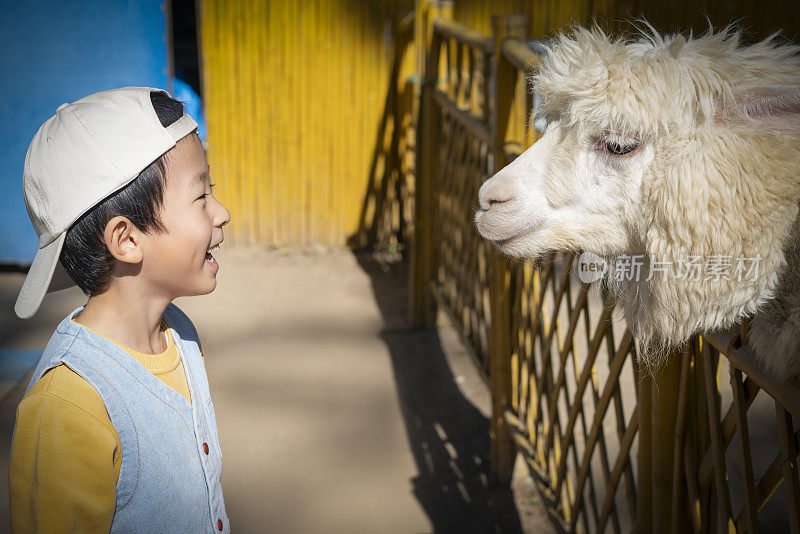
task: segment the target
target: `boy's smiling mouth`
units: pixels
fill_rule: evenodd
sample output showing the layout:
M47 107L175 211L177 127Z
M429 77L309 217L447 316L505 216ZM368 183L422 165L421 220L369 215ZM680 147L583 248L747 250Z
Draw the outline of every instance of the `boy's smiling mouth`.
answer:
M207 251L205 261L213 266L218 267L218 263L211 253L218 251L220 247L218 242L217 244L210 247Z

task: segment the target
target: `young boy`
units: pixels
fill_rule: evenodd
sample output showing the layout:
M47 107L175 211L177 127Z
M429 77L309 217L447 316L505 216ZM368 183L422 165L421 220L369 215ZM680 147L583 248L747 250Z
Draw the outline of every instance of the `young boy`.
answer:
M27 209L39 237L39 249L15 305L16 314L26 319L36 313L45 293L76 283L89 298L59 323L46 348L17 411L9 468L11 524L14 532L145 532L190 533L230 531L221 488L222 464L216 422L197 332L188 317L170 302L177 297L210 293L216 286L217 263L211 254L223 240L223 228L231 214L212 194L208 166L196 130L197 124L169 94L159 89L127 87L94 94L64 106L38 130L28 149L24 169L24 191Z

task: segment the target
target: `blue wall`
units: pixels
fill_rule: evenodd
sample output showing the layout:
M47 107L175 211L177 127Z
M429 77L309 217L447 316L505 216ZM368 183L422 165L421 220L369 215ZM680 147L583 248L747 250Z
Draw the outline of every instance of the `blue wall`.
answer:
M0 1L0 149L0 263L31 263L38 246L38 239L28 218L22 194L22 174L25 155L29 142L41 124L54 114L60 104L74 101L94 92L122 86L153 86L168 89L166 22L161 0L106 0L62 2L38 0Z

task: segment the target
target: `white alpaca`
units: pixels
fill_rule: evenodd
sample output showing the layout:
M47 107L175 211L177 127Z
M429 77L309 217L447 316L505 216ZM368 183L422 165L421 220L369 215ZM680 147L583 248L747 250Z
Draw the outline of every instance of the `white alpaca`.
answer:
M534 257L551 250L582 250L595 252L617 266L622 255L642 255L646 265L672 265L670 273L612 284L651 369L661 363L667 348L680 344L695 333L730 327L744 316L756 315L751 325L751 348L768 372L778 377L800 374L800 224L796 224L800 197L800 47L776 44L773 37L750 46L739 46L739 32L728 29L696 37L643 35L636 41L612 40L599 29L579 29L558 39L532 81L543 103L536 115L548 120L547 131L538 142L481 186L476 223L481 234L510 256ZM674 269L694 257L705 267L700 276L685 277ZM708 276L713 263L747 265L750 272L716 269L718 276Z

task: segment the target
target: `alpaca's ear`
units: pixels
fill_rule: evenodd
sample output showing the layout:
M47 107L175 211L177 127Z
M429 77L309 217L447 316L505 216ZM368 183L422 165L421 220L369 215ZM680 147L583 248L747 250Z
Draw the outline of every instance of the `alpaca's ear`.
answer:
M677 34L679 35L675 35L672 41L668 46L668 50L670 54L673 58L678 58L682 49L686 45L686 40L683 35Z
M717 121L728 125L737 125L744 126L751 125L755 127L762 126L792 129L800 129L800 86L792 85L790 86L767 86L743 88L735 91L735 102L731 105L724 106L718 112L716 117Z

